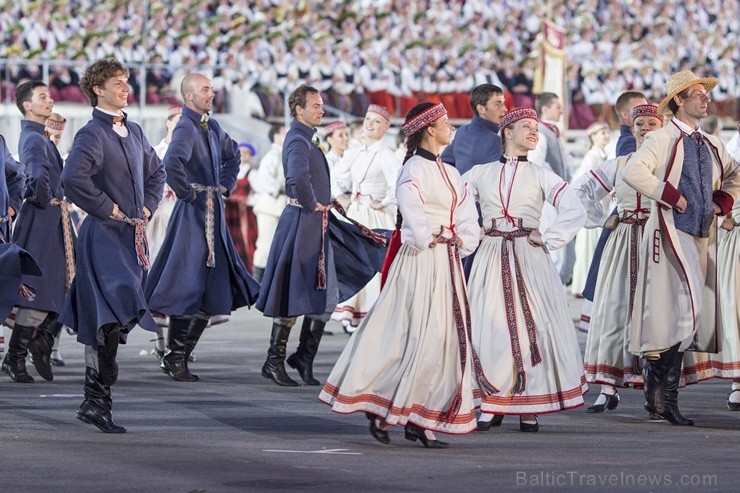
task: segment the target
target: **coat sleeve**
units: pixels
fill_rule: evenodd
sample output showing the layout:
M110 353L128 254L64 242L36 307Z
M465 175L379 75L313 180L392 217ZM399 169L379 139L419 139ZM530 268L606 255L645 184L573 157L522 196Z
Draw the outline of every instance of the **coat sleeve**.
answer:
M22 206L26 177L22 165L13 158L5 142L5 138L0 135L0 145L2 146L3 160L5 169L4 170L9 199L8 206L13 208L17 214ZM5 215L8 211L0 211Z
M194 130L196 130L194 126L188 125L184 118L176 126L174 130L171 142L164 157L163 162L166 172L166 181L175 193L178 199L188 202L193 202L196 198L196 192L192 188L188 181L185 169L185 164L190 161L193 151L193 143L195 140Z
M610 211L604 211L600 201L609 194L613 189L616 176L616 160L612 159L596 165L579 176L570 186L586 210L587 216L585 227L590 228L601 227L608 216Z
M664 163L667 157L668 149L660 144L662 139L657 139L652 131L646 137L640 148L631 155L622 173L622 178L627 184L638 192L667 207L672 208L676 205L681 196L677 189L671 184L660 179L654 175L659 163Z
M61 174L62 181L66 196L77 206L89 214L102 219L108 219L113 212L114 202L108 195L97 187L92 179L101 169L103 164L103 144L89 128L82 128L75 136L71 150Z
M219 144L222 152L222 159L220 177L220 185L227 189L223 196L228 197L235 187L241 161L241 155L237 143L232 139L219 127L218 131L220 135L220 140Z
M555 220L542 235L542 239L550 249L558 249L563 247L574 238L577 233L584 225L586 221L586 212L576 194L568 184L553 172L542 170L540 184L545 194L547 202L555 207L557 216Z
M421 251L427 248L433 239L433 232L424 212L424 204L426 200L426 195L423 184L423 177L414 175L414 163L406 163L399 175L396 187L396 194L398 207L403 217L403 241L415 249Z
M26 170L28 171L27 184L29 188L32 188L34 195L30 200L37 206L42 209L48 208L52 197L52 193L50 185L50 172L52 168L51 156L49 156L44 138L41 134L35 134L29 136L24 143L24 149L20 149L20 154L24 157L27 165Z
M316 207L317 201L311 184L309 164L310 156L310 149L308 141L300 138L291 141L286 147L285 152L285 156L286 188L295 190L299 204L308 212L314 211Z

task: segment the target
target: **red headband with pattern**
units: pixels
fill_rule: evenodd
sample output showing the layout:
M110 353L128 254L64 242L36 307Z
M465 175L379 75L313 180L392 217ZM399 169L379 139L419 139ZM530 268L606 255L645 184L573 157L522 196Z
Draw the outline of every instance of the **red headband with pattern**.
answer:
M337 120L329 124L324 127L324 132L326 136L330 135L336 131L347 127L346 123L342 120Z
M447 111L442 103L438 103L419 114L401 126L401 130L406 136L410 136L427 127L443 116L447 115Z
M639 105L635 107L632 112L632 120L634 121L637 117L650 116L662 121L662 116L658 112L658 106L651 104L647 104L643 105Z
M389 121L389 123L392 118L392 113L385 107L381 105L375 104L370 104L367 111L368 113L371 112L375 113L383 117Z
M52 118L51 117L46 119L45 126L47 129L52 130L62 131L65 127L67 120L64 118L60 119Z
M538 114L534 109L530 108L515 108L505 114L502 118L500 124L500 130L502 130L508 126L520 120L525 119L531 119L538 120Z

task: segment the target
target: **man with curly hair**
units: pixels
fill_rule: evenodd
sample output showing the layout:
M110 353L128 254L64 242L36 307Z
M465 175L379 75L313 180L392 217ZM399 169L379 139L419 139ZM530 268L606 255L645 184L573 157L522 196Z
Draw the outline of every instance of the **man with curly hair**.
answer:
M143 290L144 273L149 267L145 230L146 224L162 198L165 175L163 166L139 125L128 120L123 110L129 102L128 69L115 59L101 59L88 66L79 84L93 107L92 118L76 135L62 174L62 180L67 197L88 214L79 231L75 278L59 320L77 332L78 341L85 345L86 374L84 390L85 398L77 413L77 418L107 433L124 433L126 429L113 423L111 389L118 376L116 357L119 342L125 343L128 332L136 325L156 333L157 326L148 309Z

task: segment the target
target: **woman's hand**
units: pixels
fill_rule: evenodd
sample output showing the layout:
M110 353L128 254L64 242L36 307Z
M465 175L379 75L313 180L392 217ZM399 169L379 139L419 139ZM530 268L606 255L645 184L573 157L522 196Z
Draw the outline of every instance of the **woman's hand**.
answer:
M527 240L529 244L535 247L540 247L544 246L544 241L542 240L542 236L539 230L533 230L529 235Z
M429 248L431 249L436 247L437 243L437 238L435 237L433 237L433 239L431 243L429 244Z
M604 229L612 230L616 228L616 227L619 223L619 218L617 215L613 215L608 217L603 226Z
M733 220L729 218L725 218L721 223L720 227L725 230L730 231L734 230L735 224Z
M686 198L682 195L674 207L679 213L683 213L686 209L688 204Z
M384 208L384 205L383 205L381 200L375 199L374 198L370 204L370 207L375 210L379 210Z

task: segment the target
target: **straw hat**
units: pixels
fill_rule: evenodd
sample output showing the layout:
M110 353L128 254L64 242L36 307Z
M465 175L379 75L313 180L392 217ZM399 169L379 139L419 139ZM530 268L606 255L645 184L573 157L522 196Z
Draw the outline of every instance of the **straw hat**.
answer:
M682 91L691 86L697 84L702 84L708 92L715 88L718 82L717 78L699 78L692 72L688 70L684 70L675 74L668 79L666 83L666 91L667 95L660 103L658 107L658 112L662 114L668 113L668 103L677 95Z

